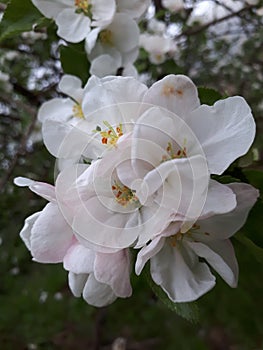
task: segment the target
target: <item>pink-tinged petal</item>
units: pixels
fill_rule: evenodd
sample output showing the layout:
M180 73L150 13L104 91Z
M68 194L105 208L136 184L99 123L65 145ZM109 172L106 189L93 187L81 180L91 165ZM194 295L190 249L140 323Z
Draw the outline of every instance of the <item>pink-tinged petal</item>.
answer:
M55 0L57 1L51 0L32 0L32 2L45 17L50 18L56 18L58 14L66 8L68 7L72 7L72 0Z
M137 255L137 257L135 267L135 271L137 275L141 275L140 274L148 260L150 259L158 253L162 248L165 242L165 238L160 235L157 237L151 242L147 245L142 248Z
M184 119L187 114L198 107L200 104L198 96L197 88L189 78L183 75L169 75L161 80L153 84L146 95L143 102L151 104L151 105L163 107L174 113L178 116Z
M106 284L98 282L95 278L93 274L91 274L88 278L84 288L83 291L83 297L86 302L91 305L98 307L102 307L110 304L114 301L116 300L116 296L112 290L111 287Z
M206 240L221 239L223 240L229 238L243 226L248 216L249 212L255 203L259 195L259 191L250 185L243 183L233 183L228 185L227 185L236 195L237 206L230 212L225 214L219 215L215 215L210 218L203 220L199 220L198 224L200 227L200 232L205 232L209 234L206 236Z
M118 249L126 248L133 244L140 233L139 215L137 210L126 213L122 212L122 210L126 210L119 205L120 212L113 212L110 207L114 202L108 202L108 198L103 196L98 197L93 197L86 201L78 210L74 218L73 224L73 228L76 235L96 245L99 245L108 248L120 248Z
M20 232L20 236L26 246L29 251L31 250L31 241L32 229L36 221L39 217L41 213L42 212L37 212L25 219L24 225L21 231Z
M97 253L95 258L94 269L94 276L99 282L108 284L112 289L116 296L125 298L131 296L132 292L130 281L130 258L128 249L124 249L112 254L107 254Z
M95 257L95 253L89 249L78 243L74 243L68 250L63 260L63 263L64 269L72 272L76 274L89 274L93 272L94 261Z
M202 145L202 146L207 158L210 171L213 174L222 174L234 160L246 153L250 147L255 137L255 123L250 108L246 102L242 97L237 96L235 97L231 97L224 100L217 101L214 106L203 105L198 108L189 115L187 122L194 132Z
M39 182L23 177L18 177L14 179L14 183L18 186L23 187L29 187L31 191L51 202L56 203L56 200L55 187L49 184L41 182Z
M203 243L201 242L192 242L188 241L187 243L198 256L204 258L215 271L232 287L236 287L238 279L238 265L234 250L232 244L229 240L218 240L216 241L211 241Z
M135 124L133 132L132 157L133 167L140 177L144 176L140 166L137 162L142 160L149 164L148 168L157 166L166 160L173 159L178 159L182 157L190 157L198 155L206 158L200 143L192 131L183 119L167 110L159 107L153 107L144 112Z
M88 275L86 274L76 274L70 271L69 270L68 277L68 281L71 291L75 297L81 297L82 293L88 278Z
M73 108L75 104L71 99L67 98L53 98L53 99L42 104L38 112L38 120L42 123L43 123L47 120L52 120L62 122L67 122L73 115Z
M214 287L215 283L215 278L211 273L207 265L207 264L199 262L198 257L186 246L178 241L176 246L171 245L168 237L167 242L161 251L151 259L151 274L153 279L156 284L161 286L168 296L173 302L187 302L194 301Z
M49 202L42 211L38 218L34 224L32 229L31 238L31 253L34 260L39 262L46 263L56 263L62 261L68 249L72 243L73 234L72 230L65 220L60 211L57 205Z
M58 26L58 32L57 30L58 35L69 42L76 43L84 40L87 35L90 31L90 25L91 21L88 17L82 14L76 14L74 8L69 8L63 10L56 18L56 23Z
M163 182L163 187L158 190L157 195L155 199L163 208L172 209L174 214L178 214L184 217L185 222L198 219L205 204L209 179L209 175L206 166L206 161L201 155L187 158L177 159L169 161L173 163L173 167L167 177L166 181Z
M236 196L229 186L220 183L214 180L210 180L205 205L201 214L200 220L206 217L212 216L216 214L223 214L231 211L237 206Z
M63 93L72 98L77 102L80 103L82 99L83 93L82 85L82 81L77 77L72 75L64 75L61 79L59 84L59 88Z

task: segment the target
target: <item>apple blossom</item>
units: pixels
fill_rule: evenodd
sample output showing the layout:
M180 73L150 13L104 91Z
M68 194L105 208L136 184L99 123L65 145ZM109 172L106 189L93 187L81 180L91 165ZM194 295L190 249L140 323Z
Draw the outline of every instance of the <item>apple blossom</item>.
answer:
M96 252L81 245L77 240L71 227L62 214L57 203L55 188L48 184L38 182L23 178L16 178L15 183L20 186L28 186L34 192L49 200L50 201L41 212L37 212L26 219L20 235L26 246L30 251L35 261L43 263L56 263L63 262L65 268L69 273L69 285L74 295L79 297L82 293L84 299L90 304L99 307L107 305L111 303L118 297L126 297L130 296L132 292L129 279L130 271L130 263L129 252L126 250L102 252ZM69 219L71 211L67 210L67 219Z
M162 288L173 302L185 302L194 301L215 286L215 278L208 267L207 263L232 287L236 287L238 278L238 266L233 247L229 239L232 235L242 227L245 222L249 212L260 193L250 185L241 183L234 183L226 186L236 194L237 200L237 206L231 211L221 214L217 214L206 217L201 216L195 224L186 232L181 232L181 222L173 222L166 229L140 250L137 256L136 267L136 273L140 274L147 261L150 260L150 267L151 275L155 283ZM205 262L200 261L199 258L205 259Z
M163 35L159 35L155 34L153 35L146 33L140 35L140 46L146 50L149 54L149 59L151 63L156 64L160 64L164 62L166 58L166 54L172 53L176 50L176 46L171 38L165 37Z
M70 42L74 43L82 41L87 36L91 29L91 27L103 27L108 25L112 21L116 8L115 0L49 0L32 0L33 3L45 17L54 19L58 27L57 35Z
M126 14L117 13L110 24L106 27L93 29L86 38L85 46L89 59L91 62L102 55L109 55L116 61L120 60L119 67L123 67L134 62L138 55L139 33L139 28L136 22Z

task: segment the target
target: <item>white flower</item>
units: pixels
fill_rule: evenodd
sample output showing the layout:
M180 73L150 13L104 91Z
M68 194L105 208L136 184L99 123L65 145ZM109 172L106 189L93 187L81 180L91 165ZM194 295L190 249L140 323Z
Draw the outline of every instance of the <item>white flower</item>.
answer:
M171 38L165 37L162 35L156 35L158 34L153 35L145 33L140 35L140 46L146 50L149 54L149 58L152 64L160 64L164 62L166 58L166 54L174 52L176 49L176 47Z
M152 18L148 21L147 25L147 29L155 34L164 34L167 28L166 29L166 24L162 21L155 19L157 18Z
M146 262L150 259L150 265L151 275L155 283L162 288L173 302L187 302L195 300L210 290L215 284L215 278L208 267L207 263L232 287L236 287L238 278L238 267L233 247L229 239L232 235L242 227L246 220L249 211L254 204L259 194L258 191L249 185L240 183L226 185L234 191L237 197L237 204L236 208L226 214L214 215L204 218L200 217L198 221L186 232L181 233L181 222L175 222L173 223L149 244L141 249L137 255L136 268L136 273L140 274ZM207 262L201 262L198 258L203 258Z
M117 297L125 298L130 296L132 292L130 281L130 265L129 250L124 250L114 253L97 253L85 247L78 243L74 243L70 248L64 258L63 264L65 269L69 271L69 285L73 294L77 297L83 296L87 303L98 307L105 306L112 303Z
M134 62L138 55L139 33L139 28L136 22L126 14L116 14L112 22L109 26L102 28L96 28L90 32L86 39L85 46L89 58L91 62L98 57L102 55L108 55L118 62L118 67L123 67Z
M15 183L20 186L28 186L34 192L40 195L50 201L41 212L37 212L26 219L20 235L26 246L30 251L34 260L43 263L56 263L63 262L65 268L69 273L69 285L74 295L79 296L83 293L83 298L90 304L99 307L107 305L114 301L118 297L126 297L130 296L132 292L129 278L130 274L130 260L128 250L96 252L81 245L76 239L71 226L69 225L72 220L72 209L60 203L63 206L64 214L67 210L66 220L58 206L56 192L54 187L48 184L37 182L23 178L16 178Z
M65 159L76 158L80 159L82 155L90 159L96 159L109 150L113 148L119 137L129 131L131 126L131 120L136 120L139 115L137 111L140 107L140 104L147 89L147 87L133 78L125 77L108 77L100 79L93 76L86 84L82 99L81 109L83 114L83 118L71 118L69 124L67 115L71 113L76 103L70 99L65 102L57 99L47 102L47 105L44 104L44 110L39 112L41 117L45 112L46 118L42 128L44 142L50 152L56 157ZM58 102L66 105L67 109L66 112L59 107ZM107 137L107 133L110 133L111 127L115 131ZM62 120L60 110L66 116ZM69 84L68 91L71 84Z
M100 27L107 26L112 21L116 8L115 0L41 0L32 0L33 3L46 17L54 19L58 27L58 35L67 41L75 43L83 40L87 36L91 29L91 27Z

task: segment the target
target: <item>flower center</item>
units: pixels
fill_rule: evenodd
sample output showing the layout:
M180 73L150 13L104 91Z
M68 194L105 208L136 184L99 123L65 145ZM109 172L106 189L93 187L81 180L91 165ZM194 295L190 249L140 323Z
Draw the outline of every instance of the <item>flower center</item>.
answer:
M73 113L74 117L81 118L79 119L84 119L84 115L80 104L76 103L73 107Z
M175 146L172 145L172 142L168 142L168 145L166 149L167 154L163 155L162 158L162 162L163 162L174 159L178 159L187 157L186 148L185 146L182 147L177 150ZM186 143L186 142L187 141L183 142Z
M100 40L102 44L108 45L110 46L114 46L113 41L113 35L112 31L108 30L104 30L100 32L99 37Z
M100 134L102 138L101 140L102 144L115 146L120 136L121 137L123 135L122 124L119 124L117 127L113 128L107 121L103 121L104 125L109 129L105 131L100 131Z
M112 190L116 200L120 205L125 206L132 203L137 204L141 203L139 201L139 200L133 191L129 188L123 185L118 183L115 181L113 186L112 184Z
M89 5L89 0L75 0L76 13L82 13L87 16L91 17L91 9L92 5L90 3Z
M179 231L173 235L169 237L168 236L169 242L169 243L172 247L176 247L178 243L178 241L182 241L184 237L188 236L191 240L191 236L195 231L200 229L200 226L196 224L194 224L187 232L183 233L180 231ZM205 233L205 235L210 235L207 233Z

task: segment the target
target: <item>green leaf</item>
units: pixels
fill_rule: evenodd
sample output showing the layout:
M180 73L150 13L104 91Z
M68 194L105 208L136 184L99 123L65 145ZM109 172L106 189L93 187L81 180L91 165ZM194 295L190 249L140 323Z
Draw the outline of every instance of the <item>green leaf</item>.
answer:
M149 269L149 264L147 264L147 265L144 269L143 274L155 295L163 302L163 304L171 310L175 312L180 316L194 323L197 323L199 319L199 310L198 306L196 302L188 303L175 303L169 299L169 298L166 293L162 290L162 288L154 283L151 277Z
M217 91L213 89L204 87L198 87L198 93L201 104L213 105L215 102L221 99L223 99L223 96Z
M253 254L255 258L259 263L263 263L263 248L262 248L258 246L247 237L243 234L240 232L239 232L233 237L236 239L245 246L249 250L251 254Z
M43 20L43 16L35 7L30 0L11 0L8 5L6 9L2 20L0 24L0 42L14 36L21 34L22 32L31 31L34 25L39 23Z
M69 74L74 75L80 78L84 84L86 83L89 77L89 72L90 64L87 58L86 52L85 52L83 43L79 43L81 44L71 44L67 46L62 45L61 47L60 45L60 57L62 65L63 70L65 74Z

